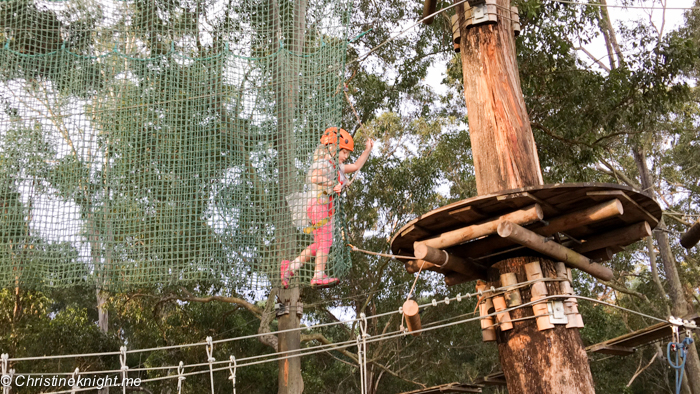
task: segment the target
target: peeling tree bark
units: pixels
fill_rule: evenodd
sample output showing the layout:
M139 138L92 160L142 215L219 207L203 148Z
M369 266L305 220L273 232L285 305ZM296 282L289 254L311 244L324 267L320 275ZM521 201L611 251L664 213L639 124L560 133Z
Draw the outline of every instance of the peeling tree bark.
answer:
M464 12L460 12L461 40L461 53L463 72L465 97L469 120L469 128L478 194L482 195L509 189L543 184L538 156L521 88L515 52L514 34L510 22L510 14L502 10L510 10L510 0L498 0L500 22L496 24L484 24L469 29L465 28Z

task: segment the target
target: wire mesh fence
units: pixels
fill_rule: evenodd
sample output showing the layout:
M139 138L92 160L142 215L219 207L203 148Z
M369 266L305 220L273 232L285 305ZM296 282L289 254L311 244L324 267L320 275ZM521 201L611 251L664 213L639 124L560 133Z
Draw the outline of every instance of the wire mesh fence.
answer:
M0 205L0 285L33 288L61 287L85 284L115 291L189 283L223 283L230 287L254 289L280 285L280 262L292 259L315 240L302 213L310 204L309 172L324 129L340 124L350 2L346 0L158 0L112 1L100 0L40 1L18 0L0 3ZM349 253L343 242L343 198L331 194L330 224L332 243L325 274L340 277L349 267ZM315 267L311 261L292 278L292 284L308 284ZM333 166L338 165L336 155L326 155ZM301 210L301 221L292 214Z

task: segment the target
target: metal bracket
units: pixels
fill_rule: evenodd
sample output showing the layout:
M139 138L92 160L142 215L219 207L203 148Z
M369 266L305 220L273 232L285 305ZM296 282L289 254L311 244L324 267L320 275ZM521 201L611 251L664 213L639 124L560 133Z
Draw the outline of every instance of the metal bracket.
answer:
M467 28L486 23L494 23L498 22L498 13L496 0L477 0L473 1L469 0L469 5L464 7L465 24Z
M550 315L550 323L555 324L568 324L568 319L566 315L563 301L551 301L547 303L548 311Z
M276 317L279 317L285 315L287 315L291 312L289 311L294 309L295 308L290 308L290 304L286 303L287 304L277 303L275 305ZM296 313L299 317L303 315L303 303L299 302L296 305Z

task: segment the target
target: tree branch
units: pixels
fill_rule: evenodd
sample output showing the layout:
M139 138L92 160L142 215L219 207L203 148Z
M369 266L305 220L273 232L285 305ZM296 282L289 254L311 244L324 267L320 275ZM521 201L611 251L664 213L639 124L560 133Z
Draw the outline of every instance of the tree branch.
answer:
M278 290L274 287L270 292L264 309L261 316L261 320L258 332L260 334L270 333L270 325L276 316L274 308ZM258 338L260 342L271 347L276 350L278 350L278 337L272 334L268 334Z
M658 353L655 353L654 355L646 366L640 369L639 367L626 386L626 387L630 387L634 380L645 370L653 363L658 355ZM642 359L640 357L640 368L641 366L641 361Z
M643 294L627 288L623 285L617 284L611 281L599 281L603 284L613 289L622 293L634 296L640 299L649 304L651 303L648 298Z
M260 308L249 302L237 297L216 296L202 297L197 297L190 292L186 288L181 287L181 291L187 296L178 298L183 301L189 301L194 302L207 303L213 301L217 301L239 305L250 311L252 313L258 318L262 318L263 312Z
M610 172L616 177L620 179L627 184L632 187L636 189L641 190L641 186L632 180L627 176L623 173L615 168L612 164L608 162L603 158L599 156L599 159L604 166L608 168Z

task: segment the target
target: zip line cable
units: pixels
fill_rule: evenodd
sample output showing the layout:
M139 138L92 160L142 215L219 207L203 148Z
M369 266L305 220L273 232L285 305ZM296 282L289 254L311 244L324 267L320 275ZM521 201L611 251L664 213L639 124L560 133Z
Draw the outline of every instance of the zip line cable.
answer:
M658 10L700 10L700 7L665 7L643 6L634 6L618 5L614 5L595 3L581 3L573 1L567 0L549 0L553 2L566 4L586 6L591 6L605 8L612 8L635 9Z
M480 290L474 293L468 293L464 295L459 294L451 298L447 297L442 300L433 300L432 302L419 305L419 308L423 308L453 301L460 301L464 298L471 298L477 296L480 298L489 298L514 289L528 286L537 282L566 281L569 279L555 278L540 278L534 280L523 282L516 284L496 288L492 286L490 289ZM348 324L357 322L362 320L360 317L356 318L302 327L248 335L244 336L211 341L211 344L218 344L248 339L258 338L262 336L308 330L342 324ZM94 357L116 355L120 355L121 351L114 351L112 352L80 354L10 358L9 361L28 361L47 360L63 358ZM126 354L134 354L155 351L178 349L199 346L207 346L209 342L204 341L193 343L142 349L127 350ZM398 313L402 313L402 307L396 310L368 316L367 319L374 319ZM627 310L633 313L637 312Z

